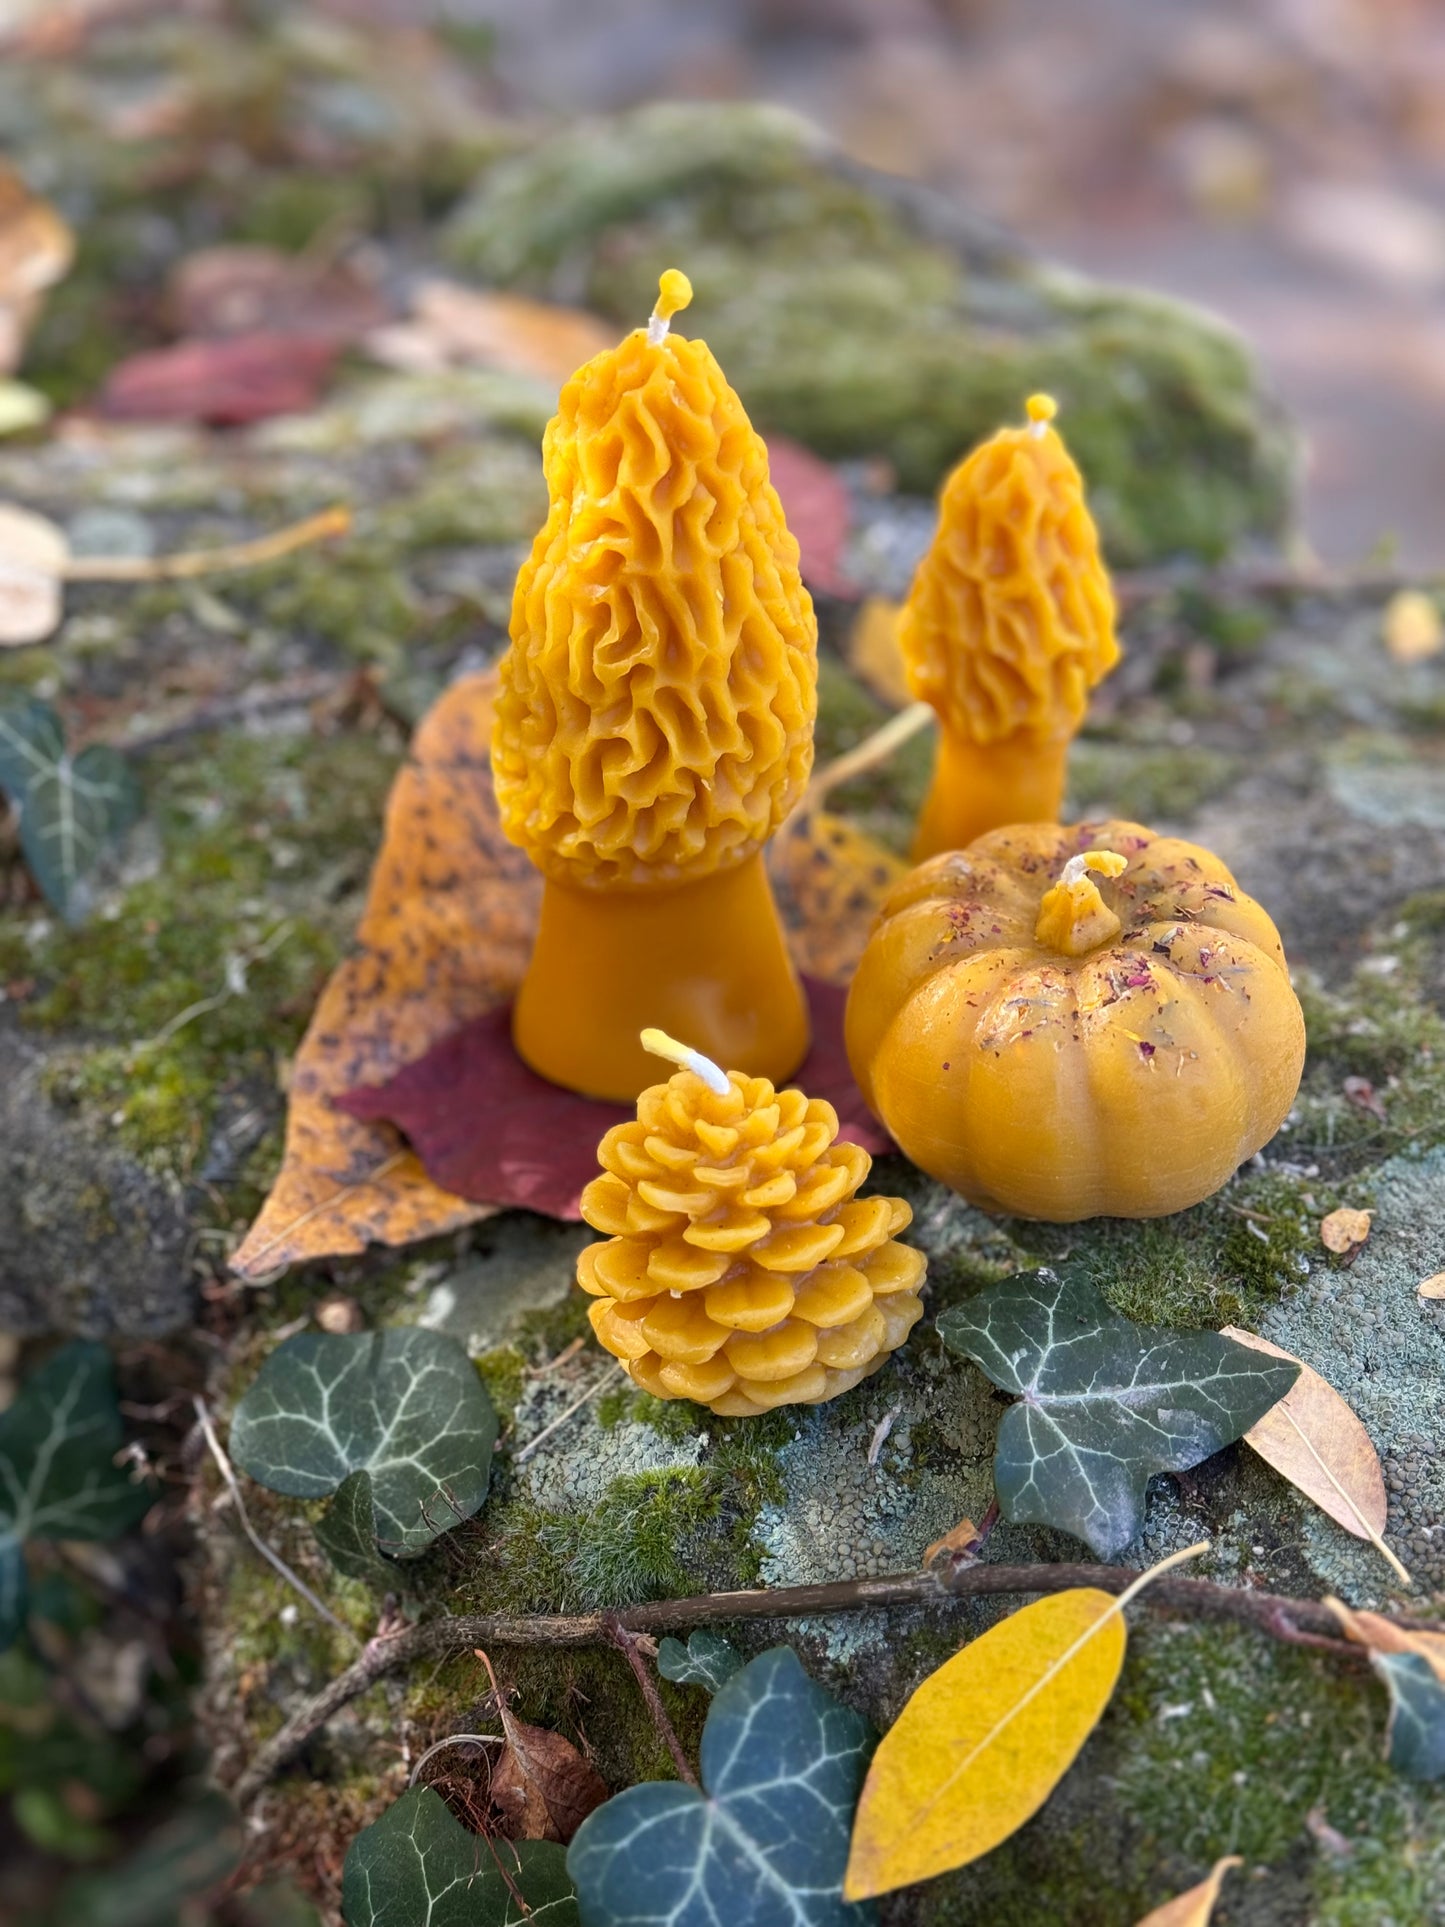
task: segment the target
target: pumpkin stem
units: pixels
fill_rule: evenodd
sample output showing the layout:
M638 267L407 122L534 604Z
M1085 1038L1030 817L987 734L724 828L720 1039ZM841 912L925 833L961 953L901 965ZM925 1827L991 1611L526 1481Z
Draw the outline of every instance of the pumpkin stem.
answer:
M1127 868L1127 858L1115 852L1092 849L1069 858L1057 883L1042 897L1034 933L1037 944L1068 956L1081 956L1111 940L1122 929L1121 920L1106 904L1088 872L1092 869L1107 877L1117 877Z

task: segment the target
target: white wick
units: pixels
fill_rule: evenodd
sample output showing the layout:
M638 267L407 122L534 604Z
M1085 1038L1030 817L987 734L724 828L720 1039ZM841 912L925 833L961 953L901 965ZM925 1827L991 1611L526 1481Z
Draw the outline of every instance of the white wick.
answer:
M1084 854L1077 854L1068 859L1061 873L1060 882L1065 885L1072 885L1086 878L1088 870L1088 857Z
M639 1034L645 1050L697 1075L717 1095L727 1095L732 1088L727 1075L717 1064L703 1054L686 1046L658 1028L646 1028ZM664 320L662 326L665 334L667 324Z
M1032 419L1028 426L1028 431L1032 437L1037 440L1042 439L1049 425L1048 418Z
M647 329L647 339L650 346L658 347L664 342L670 332L670 318L654 311L649 318Z

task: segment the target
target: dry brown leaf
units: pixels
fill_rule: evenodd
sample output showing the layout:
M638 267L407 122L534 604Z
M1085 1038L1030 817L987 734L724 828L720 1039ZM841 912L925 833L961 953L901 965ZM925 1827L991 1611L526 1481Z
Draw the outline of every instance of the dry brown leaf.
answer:
M1230 1870L1243 1864L1241 1856L1231 1855L1219 1860L1203 1882L1153 1910L1138 1923L1136 1927L1208 1927L1225 1876Z
M513 994L529 954L540 896L540 878L522 853L502 838L489 774L494 675L466 677L448 691L420 725L388 802L382 850L373 874L356 950L330 978L293 1065L284 1159L276 1186L231 1264L242 1277L253 1278L310 1257L361 1252L369 1243L404 1244L487 1217L489 1210L434 1186L392 1126L348 1117L329 1101L358 1084L382 1081L460 1025Z
M44 291L65 275L74 257L74 236L51 204L33 193L14 169L0 160L0 376L12 373L20 364L25 339L38 312Z
M1320 1222L1320 1237L1326 1249L1337 1254L1350 1254L1359 1249L1369 1236L1373 1212L1350 1208L1340 1208L1330 1213Z
M772 840L767 852L768 869L798 968L805 974L839 985L851 981L883 899L909 867L886 847L839 816L822 810L799 811Z
M979 1529L972 1519L965 1517L953 1528L926 1548L923 1555L922 1564L925 1570L932 1566L936 1559L946 1554L960 1554L965 1552L979 1540Z
M847 658L854 672L880 700L895 708L902 708L912 700L897 634L900 605L883 597L869 596L861 605L847 644Z
M1248 1331L1226 1325L1222 1334L1252 1349L1299 1364L1300 1375L1285 1396L1244 1434L1245 1441L1270 1465L1350 1533L1373 1543L1405 1583L1410 1583L1408 1573L1382 1540L1387 1517L1386 1490L1378 1455L1362 1422L1343 1398L1324 1378L1285 1350Z
M423 282L414 293L411 320L375 330L365 339L368 353L386 365L414 372L432 371L455 363L475 363L513 373L539 377L560 387L583 363L617 343L617 328L584 311L510 295L480 291L443 280Z
M1335 1616L1348 1638L1379 1653L1408 1653L1423 1658L1441 1683L1445 1685L1445 1632L1422 1632L1401 1628L1379 1614L1351 1609L1333 1596L1326 1596L1324 1603Z
M1430 659L1445 646L1445 625L1433 598L1419 591L1401 590L1391 598L1382 615L1382 635L1388 653L1396 662L1407 664Z
M58 628L63 611L62 579L68 558L68 544L62 531L45 517L7 504L0 504L0 646L17 646L42 641Z
M1426 1300L1445 1300L1445 1271L1428 1277L1417 1286L1417 1295Z
M589 1814L609 1797L607 1786L574 1746L561 1735L516 1719L510 1712L505 1692L499 1687L488 1656L480 1650L475 1654L485 1664L494 1691L507 1747L492 1774L489 1797L498 1813L502 1835L513 1840L546 1840L566 1845Z

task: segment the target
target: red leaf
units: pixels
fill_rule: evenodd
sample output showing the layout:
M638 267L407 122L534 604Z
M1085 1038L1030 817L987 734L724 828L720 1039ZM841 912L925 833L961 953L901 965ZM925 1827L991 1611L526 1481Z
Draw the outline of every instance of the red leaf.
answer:
M852 510L848 490L833 467L805 448L785 437L769 437L767 442L771 480L781 500L788 526L799 543L801 573L809 587L829 596L852 600L860 594L857 586L842 569L841 558L850 527Z
M338 1107L359 1120L392 1122L409 1138L432 1182L461 1197L500 1206L518 1206L576 1221L582 1187L598 1174L597 1147L606 1128L633 1115L633 1109L577 1096L539 1077L519 1060L511 1044L509 1008L493 1009L457 1029L382 1085L356 1088L333 1100ZM814 1028L813 1048L790 1084L833 1104L840 1117L840 1135L875 1153L891 1149L891 1141L867 1111L849 1068L841 1036L845 991L805 977Z
M339 350L332 339L257 332L214 340L183 341L172 347L133 356L112 370L97 402L101 413L115 419L156 420L193 420L219 426L237 425L281 414L304 412L315 406Z

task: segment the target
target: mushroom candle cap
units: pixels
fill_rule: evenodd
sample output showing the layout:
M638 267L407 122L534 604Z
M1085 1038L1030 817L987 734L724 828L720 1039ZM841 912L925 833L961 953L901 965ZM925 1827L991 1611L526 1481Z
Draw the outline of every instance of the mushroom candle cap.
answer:
M664 274L654 320L584 366L566 386L543 444L551 512L518 576L493 738L493 764L503 828L550 878L577 886L645 887L691 881L740 863L758 851L800 797L811 766L816 690L816 621L778 498L769 481L767 452L705 343L672 335L667 322L691 297L685 276Z
M913 694L933 704L947 730L985 746L1021 732L1045 741L1072 736L1083 719L1090 690L1118 660L1114 599L1078 469L1051 423L1057 407L1048 395L1034 395L1027 401L1028 427L1000 430L954 470L942 491L938 532L918 571L899 623L899 638Z

